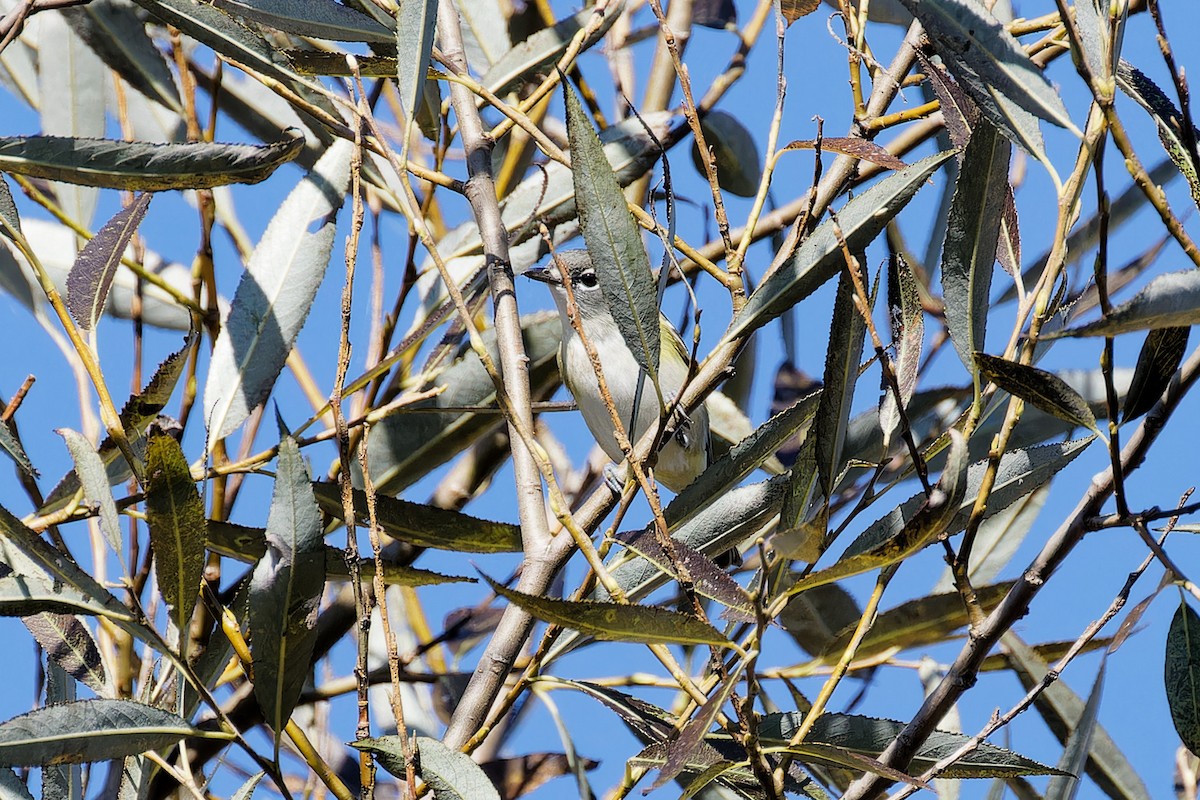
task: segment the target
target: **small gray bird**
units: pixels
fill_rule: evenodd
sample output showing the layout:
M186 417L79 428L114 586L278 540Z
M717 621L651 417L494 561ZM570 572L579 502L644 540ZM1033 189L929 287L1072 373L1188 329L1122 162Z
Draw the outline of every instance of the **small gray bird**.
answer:
M618 328L603 293L590 256L586 250L559 251L556 256L568 273L579 321L591 346L597 352L607 386L631 441L635 443L653 426L657 426L665 410L648 375L643 382L636 415L633 410L640 376L645 375ZM618 463L624 458L615 436L612 418L602 398L592 363L568 316L568 294L557 266L527 270L524 275L550 285L560 317L563 333L559 356L560 372L594 438L608 456ZM655 478L673 492L680 492L706 468L712 458L708 412L702 405L677 427L670 441L661 449L654 472ZM681 390L688 373L689 352L672 324L660 313L660 341L659 382L663 400L668 406Z

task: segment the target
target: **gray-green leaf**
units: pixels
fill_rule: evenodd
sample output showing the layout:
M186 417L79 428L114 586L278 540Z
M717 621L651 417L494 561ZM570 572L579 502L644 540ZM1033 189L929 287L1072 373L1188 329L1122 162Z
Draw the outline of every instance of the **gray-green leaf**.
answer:
M1200 753L1200 616L1182 599L1173 618L1167 635L1164 674L1164 683L1168 704L1175 727L1184 746L1194 754Z
M1075 328L1058 331L1044 338L1087 336L1111 336L1132 331L1187 326L1200 322L1200 270L1194 269L1157 276L1140 292L1130 300L1115 307L1101 319Z

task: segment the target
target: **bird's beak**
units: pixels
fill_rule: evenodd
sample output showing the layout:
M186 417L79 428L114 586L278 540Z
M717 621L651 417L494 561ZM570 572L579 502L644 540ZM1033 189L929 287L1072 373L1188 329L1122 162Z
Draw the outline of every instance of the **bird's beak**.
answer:
M526 277L554 286L562 285L562 279L556 270L541 267L537 267L526 270L523 274Z

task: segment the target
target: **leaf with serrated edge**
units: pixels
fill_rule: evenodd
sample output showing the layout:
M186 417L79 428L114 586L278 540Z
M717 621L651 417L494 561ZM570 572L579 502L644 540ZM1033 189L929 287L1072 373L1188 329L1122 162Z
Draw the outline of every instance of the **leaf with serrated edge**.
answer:
M170 747L187 737L231 739L231 734L199 730L177 715L155 707L129 700L96 699L60 704L44 707L0 723L0 766L36 766L103 761Z
M1044 338L1091 336L1112 336L1133 331L1172 327L1189 326L1200 322L1200 270L1193 269L1156 276L1143 290L1130 300L1115 307L1101 319L1075 328L1062 330Z
M1128 760L1103 726L1097 726L1092 735L1085 769L1089 777L1106 796L1123 800L1150 800L1149 793L1136 769ZM1065 743L1083 714L1085 703L1062 679L1048 683L1034 701L1036 709L1059 742ZM1002 644L1006 652L1007 664L1026 691L1041 683L1049 670L1048 658L1058 658L1067 648L1066 644L1053 653L1040 654L1010 630L1003 635Z
M75 473L78 477L83 490L85 501L96 505L99 511L99 526L106 542L115 554L121 554L121 535L118 514L103 460L88 440L82 434L66 428L62 428L57 431L63 438L75 465Z
M44 612L24 617L22 621L34 639L52 661L75 680L84 684L101 696L109 694L103 662L97 645L86 625L77 617L69 613Z
M834 487L843 463L842 452L861 361L866 329L865 320L854 303L855 287L847 267L841 272L834 304L824 371L823 388L813 424L818 477L824 497L832 500Z
M873 757L879 756L906 726L903 722L847 714L827 713L819 717L804 741L813 744L822 744ZM983 742L978 749L952 764L941 776L951 778L988 777L1061 774L1059 770L1031 760L1009 750ZM963 734L935 730L919 748L909 765L909 772L920 774L967 743L971 738ZM763 745L787 744L802 722L804 715L796 712L767 714L760 723L759 737Z
M0 420L0 448L7 452L22 472L29 476L34 477L38 474L23 447L10 428L8 422Z
M204 409L210 445L231 434L270 393L312 305L333 251L337 215L348 188L352 142L338 140L280 206L256 247L241 278L226 321L215 343L204 395Z
M21 232L21 227L19 213L6 178L0 174L0 218L3 222L0 226L0 234L11 238L12 231Z
M82 329L91 331L102 316L111 287L127 245L144 217L152 197L151 193L142 193L130 204L114 215L80 251L67 279L67 306Z
M733 613L739 621L754 621L755 617L753 602L743 587L711 560L681 542L672 540L672 552L668 553L653 529L643 529L626 538L626 534L619 534L618 539L624 547L653 563L670 576L678 579L675 564L680 564L686 572L697 594L714 600L726 606L727 610L722 616L727 619Z
M1116 73L1116 85L1150 114L1155 122L1160 140L1171 160L1188 181L1193 200L1200 206L1200 176L1186 146L1180 122L1182 115L1168 96L1146 75L1122 59ZM1198 132L1193 128L1194 137Z
M942 282L947 327L960 359L974 374L973 352L984 350L991 284L1000 226L996 222L1002 217L1003 205L1008 183L1008 166L1012 147L991 124L980 122L975 127L966 150L948 215L946 235L942 252Z
M376 498L375 518L380 527L392 537L415 545L459 552L487 553L508 552L520 552L522 548L520 529L517 525L480 519L463 513L378 494ZM322 510L340 519L343 515L340 490L336 483L318 482L312 487ZM355 513L363 520L367 519L368 509L365 492L354 490Z
M860 251L876 237L943 163L955 154L952 150L925 158L902 171L889 176L852 199L838 212L836 223L831 219L817 227L781 267L768 275L750 296L725 335L727 339L748 334L774 319L811 294L839 271L844 264L842 242L853 252Z
M212 143L190 143L168 144L47 136L0 138L0 171L88 186L138 191L208 188L234 183L257 183L267 178L281 165L295 158L304 147L304 136L292 129L283 142L266 145L239 145Z
M691 644L727 647L731 644L722 634L706 622L694 616L657 607L589 601L568 601L531 595L508 588L484 576L492 590L538 619L574 630L600 640L652 644Z
M1167 635L1164 674L1164 683L1168 704L1173 722L1183 744L1194 754L1200 752L1200 617L1183 598L1174 615Z
M255 694L278 743L307 679L316 643L316 618L324 584L324 542L320 513L312 491L308 472L295 441L280 422L281 437L274 490L267 523L267 553L256 565L250 583L250 644L253 657Z
M991 583L1008 564L1028 534L1046 502L1049 495L1049 485L1044 485L1006 508L991 515L980 524L972 547L968 576L973 586ZM932 591L938 593L951 591L954 587L954 577L951 569L948 565Z
M952 73L971 72L1001 95L1025 110L1051 123L1078 133L1058 93L1040 68L1029 58L1020 44L984 6L967 0L901 0L923 25L927 36Z
M173 612L172 620L180 632L187 632L205 568L206 519L204 504L192 479L188 463L178 443L170 434L155 432L149 436L146 451L146 488L145 495L147 524L154 553L157 582L161 594Z
M1190 327L1153 328L1148 334L1139 353L1134 374L1124 402L1121 420L1125 423L1146 413L1156 404L1168 386L1184 356L1190 333Z
M1096 431L1096 419L1086 401L1061 378L1044 370L984 353L976 352L974 357L982 375L1004 390L1043 411L1068 422Z
M660 348L659 312L656 287L639 229L628 209L625 197L589 119L573 89L564 81L568 134L571 147L572 172L579 212L581 230L605 299L621 334L637 362L657 386Z

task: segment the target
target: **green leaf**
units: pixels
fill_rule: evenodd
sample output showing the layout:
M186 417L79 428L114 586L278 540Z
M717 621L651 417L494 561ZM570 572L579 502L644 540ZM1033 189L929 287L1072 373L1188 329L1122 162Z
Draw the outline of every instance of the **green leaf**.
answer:
M863 613L852 595L837 584L826 584L791 597L778 618L779 622L801 649L813 657L817 657L830 649L830 645L838 634L849 626L857 626Z
M1187 180L1194 201L1200 207L1200 166L1195 163L1186 144L1181 122L1183 116L1171 100L1150 78L1127 62L1121 59L1116 72L1117 86L1150 114L1156 125L1160 141L1172 161ZM1193 126L1193 138L1200 134Z
M458 552L484 553L519 552L523 549L520 527L510 523L488 521L451 510L411 502L385 495L376 495L376 521L389 536L414 545ZM336 484L325 482L313 483L314 494L323 511L339 520L344 516L340 489ZM354 490L354 508L360 522L368 520L368 507L365 492Z
M208 549L228 557L252 564L260 560L267 552L266 531L261 528L255 528L209 519L206 528ZM477 582L475 578L446 575L400 564L389 558L384 558L382 563L384 584L389 585L418 586L465 582ZM327 581L349 581L351 576L346 551L326 544L324 550L325 577ZM377 571L377 564L373 557L359 559L359 575L364 582L372 580ZM340 503L336 511L341 512ZM323 486L318 482L314 487Z
M1133 331L1161 328L1188 326L1200 322L1200 270L1194 269L1160 275L1151 280L1143 290L1130 300L1115 307L1103 318L1076 328L1061 330L1042 338L1090 336L1110 336Z
M255 790L261 779L265 776L265 772L260 771L249 777L235 793L231 795L230 800L251 800Z
M598 11L593 7L581 11L533 34L501 55L483 75L480 82L496 95L502 96L555 64L566 51L575 35L588 24ZM583 41L580 52L585 51L601 39L624 10L625 0L609 4L597 30Z
M500 795L480 766L466 754L449 748L437 740L417 735L413 740L416 756L414 767L417 775L429 786L437 800L500 800ZM381 737L360 739L348 744L359 750L372 753L381 766L395 777L405 778L407 764L400 735L386 735Z
M507 588L484 576L493 591L540 620L574 630L599 640L651 644L688 644L727 647L731 644L722 634L706 622L694 616L658 607L590 601L569 601L531 595Z
M711 560L679 541L672 540L670 554L659 540L655 530L645 529L631 534L618 534L617 539L623 546L655 565L673 579L680 580L675 565L681 564L691 582L691 586L698 595L717 601L729 609L721 615L725 618L733 617L741 621L755 621L754 603L744 588Z
M1070 423L1096 431L1096 420L1087 402L1061 378L1045 370L976 351L974 358L982 375L1004 390L1043 411Z
M103 460L87 439L81 433L62 427L56 431L63 437L75 465L75 474L79 479L83 492L83 498L87 503L95 505L99 511L99 526L106 542L115 554L121 554L121 534L118 513Z
M127 0L92 0L84 6L62 9L61 12L76 33L100 58L103 62L133 88L148 98L177 113L184 111L171 71L163 54L154 44L136 10L136 6Z
M296 443L280 422L281 436L275 484L267 525L267 554L256 565L250 583L250 641L253 658L255 695L278 742L298 700L310 670L317 637L316 622L319 603L324 587L324 543L320 513L312 491L309 475Z
M6 178L0 175L0 234L12 239L12 231L18 232L22 231L19 213Z
M1092 733L1085 769L1089 777L1106 796L1118 800L1150 800L1150 795L1137 770L1128 760L1103 726L1097 725ZM1065 744L1083 719L1086 703L1060 678L1048 684L1034 701L1036 709L1059 742ZM1026 691L1041 683L1049 670L1048 659L1058 655L1041 654L1010 631L1004 634L1002 644L1007 654L1008 664Z
M961 514L963 507L967 505L968 474L966 441L958 431L952 428L949 432L951 443L946 465L938 482L928 498L923 498L900 528L888 538L880 541L865 542L865 533L855 540L834 565L813 573L799 581L786 592L790 595L902 561L933 543L956 533L955 517Z
M890 259L888 277L889 318L895 352L892 364L900 397L888 385L884 386L879 408L879 425L883 432L883 450L887 452L893 435L898 431L901 421L901 412L907 409L915 391L924 336L924 312L916 279L904 256L896 254Z
M399 56L396 61L395 76L402 109L410 121L416 118L431 59L437 14L438 0L412 0L400 4L396 14L394 42Z
M1200 616L1182 599L1174 615L1167 635L1164 674L1164 683L1168 704L1175 727L1184 746L1194 754L1200 753Z
M44 612L24 617L22 621L40 647L44 650L49 659L72 678L86 685L99 695L104 696L111 692L99 650L86 625L77 617L69 613ZM1 585L8 579L0 579Z
M88 186L136 191L207 188L236 183L257 183L267 178L281 165L295 158L304 146L304 137L291 129L284 141L268 145L240 145L209 143L162 144L54 136L0 137L0 171Z
M855 659L863 660L893 650L910 650L922 648L945 641L956 631L971 623L959 592L948 592L915 599L880 613L855 652ZM820 654L824 663L836 663L850 643L859 620L855 618L835 634ZM976 587L978 601L985 614L995 608L1013 585L1012 581L988 586ZM805 592L796 599L802 599L812 592Z
M966 76L989 87L999 96L1042 119L1077 133L1067 110L1057 92L1039 67L1028 57L1020 44L985 7L967 0L901 0L922 24L929 39L952 73L961 80Z
M831 747L876 758L904 729L906 723L847 714L827 713L818 718L810 733L805 738L802 747L813 745ZM1023 775L1060 775L1059 770L1031 760L1011 751L983 742L977 749L949 767L942 775L949 778L1008 777ZM971 737L958 733L934 731L918 750L907 768L911 774L920 774L967 743ZM797 712L766 714L760 725L759 735L763 745L785 746L802 723L804 715Z
M201 731L176 715L152 706L128 700L99 699L58 704L38 709L0 724L0 766L37 766L97 762L167 748L190 736L218 739L231 739L228 734Z
M229 13L287 32L299 35L341 41L391 43L394 39L392 32L367 15L332 0L256 0L249 2L242 0L215 0L214 5Z
M1000 227L997 222L1002 216L1007 187L1011 146L993 126L981 121L975 127L965 153L948 216L946 235L942 252L942 283L947 327L961 360L973 372L972 353L984 350L992 279Z
M861 361L866 329L865 319L854 304L855 288L847 266L841 273L834 304L824 371L823 387L813 425L818 478L824 498L832 500L836 483L843 464L843 447ZM858 259L860 266L866 257L861 253Z
M229 314L215 342L204 394L204 415L211 445L236 430L255 407L269 396L310 310L332 254L336 230L336 217L349 186L352 143L340 139L327 150L315 167L288 196L276 212L250 258L231 305Z
M718 110L709 113L702 118L701 127L716 164L718 184L724 190L741 197L753 197L757 194L762 174L761 156L752 134L738 118L729 112ZM706 176L698 145L695 141L692 147L692 160L700 176Z
M1095 439L1094 435L1083 438L1060 443L1007 451L1001 459L985 513L985 519L1007 507L1049 481L1079 455ZM868 552L894 538L925 502L924 494L918 494L897 507L864 530L849 547L843 557ZM965 495L954 516L945 529L944 536L954 535L965 527L978 494L988 462L983 460L971 465L967 470Z
M642 241L640 231L628 209L626 199L582 104L568 83L563 81L573 176L581 229L605 299L621 334L636 360L657 388L660 350L659 312L656 285Z
M926 158L899 172L890 175L851 200L838 212L836 222L828 220L816 228L781 267L768 275L752 294L734 319L725 335L727 339L747 334L763 326L811 294L839 271L844 264L842 242L853 252L860 252L877 236L942 164L954 155L952 150Z
M25 451L21 443L13 433L9 422L0 420L0 448L9 454L20 470L30 477L36 477L37 472Z
M145 493L147 524L154 554L157 582L161 594L173 612L172 621L185 639L205 569L206 518L204 504L193 481L188 463L178 442L169 434L154 431L146 443L146 488Z
M152 197L151 193L143 193L111 218L81 250L67 279L67 305L72 315L84 331L93 329L103 314L107 299L126 248L145 215Z
M971 552L968 576L972 585L984 585L992 582L1009 563L1032 528L1049 496L1049 485L1044 485L1033 492L1004 509L988 516L979 526ZM954 586L952 569L948 565L932 591L939 592L949 592Z
M1185 354L1190 332L1188 327L1153 328L1148 334L1141 348L1133 377L1123 405L1122 424L1148 412L1158 401L1169 385Z

